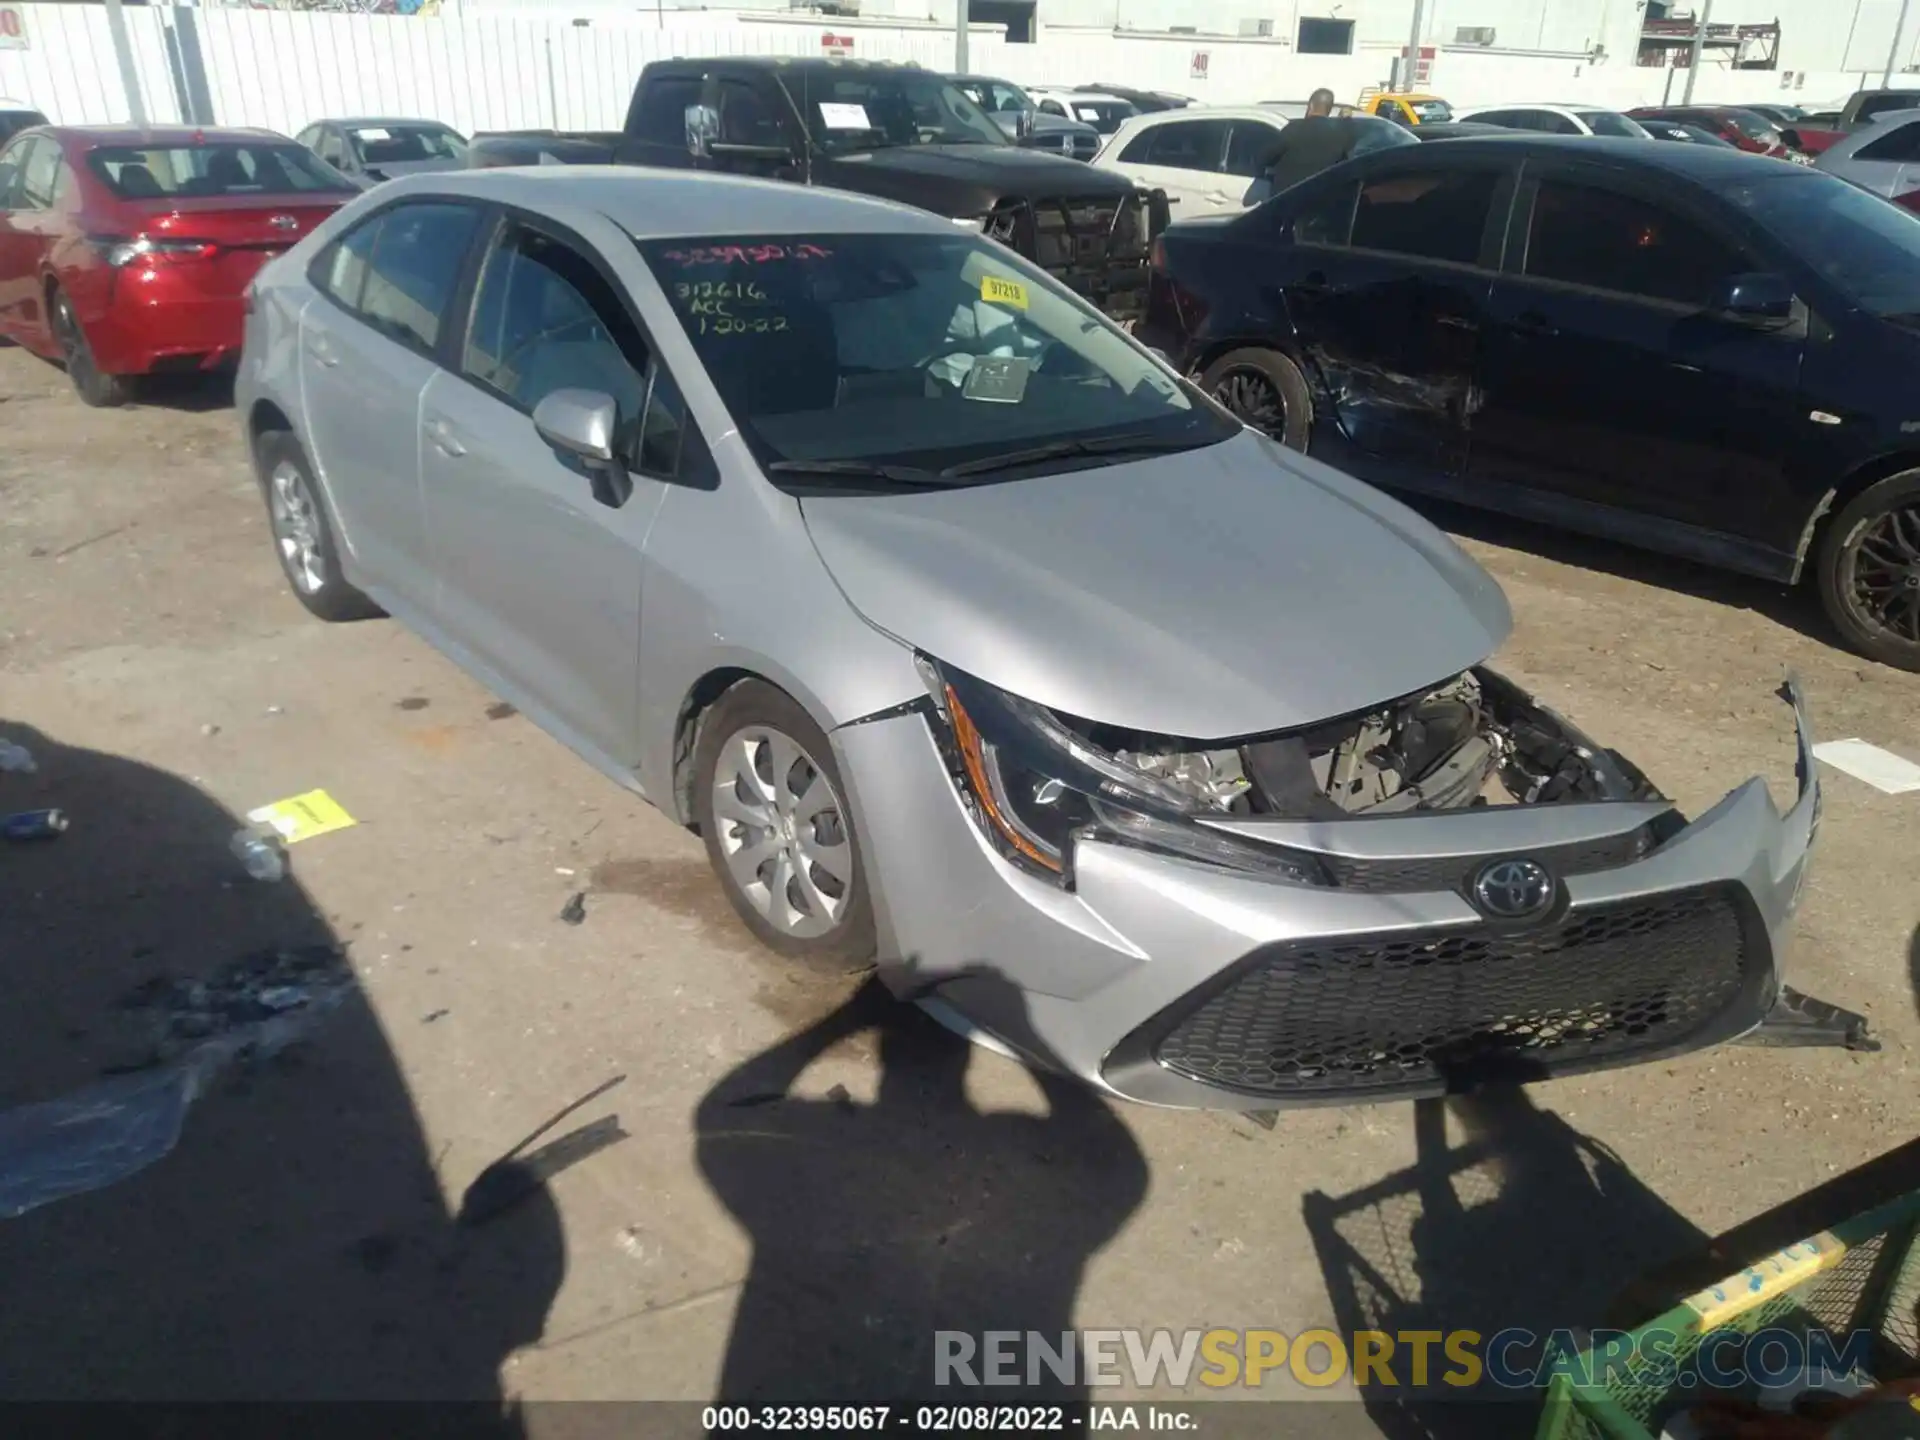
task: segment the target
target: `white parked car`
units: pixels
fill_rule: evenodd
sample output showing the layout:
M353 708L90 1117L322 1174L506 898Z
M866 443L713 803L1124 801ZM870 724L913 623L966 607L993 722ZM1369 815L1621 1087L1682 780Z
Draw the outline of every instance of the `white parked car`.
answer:
M1920 187L1920 109L1882 112L1814 159L1815 167L1890 199L1897 199Z
M1128 119L1139 113L1137 107L1125 99L1100 92L1086 92L1048 88L1030 88L1027 93L1033 98L1040 113L1076 121L1093 126L1103 135L1111 135Z
M1651 135L1639 122L1619 112L1596 107L1546 104L1492 106L1456 111L1453 119L1552 134L1648 139Z
M1193 108L1139 115L1127 121L1103 146L1094 165L1112 170L1146 188L1163 190L1168 195L1174 220L1241 208L1250 181L1259 174L1289 120L1271 106Z

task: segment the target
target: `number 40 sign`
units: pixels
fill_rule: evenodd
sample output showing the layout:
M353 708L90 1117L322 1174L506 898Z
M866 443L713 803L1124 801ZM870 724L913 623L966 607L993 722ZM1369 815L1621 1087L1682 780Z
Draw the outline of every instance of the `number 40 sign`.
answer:
M17 5L0 4L0 49L25 49L29 47L24 11Z

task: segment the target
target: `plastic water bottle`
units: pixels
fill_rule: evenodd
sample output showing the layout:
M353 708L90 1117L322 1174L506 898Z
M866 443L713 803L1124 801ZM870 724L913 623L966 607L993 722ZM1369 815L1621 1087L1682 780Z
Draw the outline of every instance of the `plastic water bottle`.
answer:
M0 773L33 773L38 769L32 753L24 747L10 741L0 740Z
M235 832L230 841L230 849L253 879L265 882L276 882L284 878L286 871L284 843L276 832L264 827L245 827Z

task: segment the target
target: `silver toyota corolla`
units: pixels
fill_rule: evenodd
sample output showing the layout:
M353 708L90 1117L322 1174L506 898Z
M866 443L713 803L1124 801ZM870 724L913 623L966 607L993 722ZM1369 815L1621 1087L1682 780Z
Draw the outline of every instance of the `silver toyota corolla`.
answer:
M553 167L402 178L351 204L263 272L252 295L238 395L284 569L300 600L326 620L391 612L602 771L702 835L720 884L753 934L782 955L844 967L876 959L887 983L975 1038L1141 1102L1250 1109L1432 1093L1487 1077L1529 1077L1630 1063L1730 1039L1757 1026L1782 994L1781 960L1819 808L1799 697L1799 793L1783 816L1757 778L1690 822L1625 762L1483 665L1511 625L1503 593L1452 541L1396 501L1241 427L1038 267L955 221L846 194L708 175Z

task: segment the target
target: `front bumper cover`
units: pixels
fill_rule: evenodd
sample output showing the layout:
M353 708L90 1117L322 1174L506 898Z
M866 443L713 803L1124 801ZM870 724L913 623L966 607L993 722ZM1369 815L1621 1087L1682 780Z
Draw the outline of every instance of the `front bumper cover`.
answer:
M1797 723L1797 796L1783 814L1756 777L1689 824L1660 800L1513 806L1342 822L1224 821L1244 837L1319 852L1337 876L1370 876L1369 886L1302 887L1111 844L1080 842L1071 892L1011 867L972 823L950 781L924 714L899 712L833 732L873 885L885 982L975 1038L1128 1099L1166 1106L1250 1110L1415 1097L1500 1078L1530 1079L1641 1062L1783 1028L1781 960L1821 809L1811 732L1797 683L1782 687ZM1562 901L1530 933L1496 926L1439 873L1466 876L1491 859L1552 854ZM1212 1002L1209 1035L1242 1051L1210 1058L1166 1044ZM1296 1025L1306 973L1322 986L1320 1030L1276 1040L1273 1027ZM1661 982L1674 936L1686 940L1691 989L1683 996ZM1387 969L1412 986L1392 1007L1374 1002ZM1260 984L1221 1005L1218 998L1259 971ZM1491 981L1501 975L1523 979L1518 994Z

